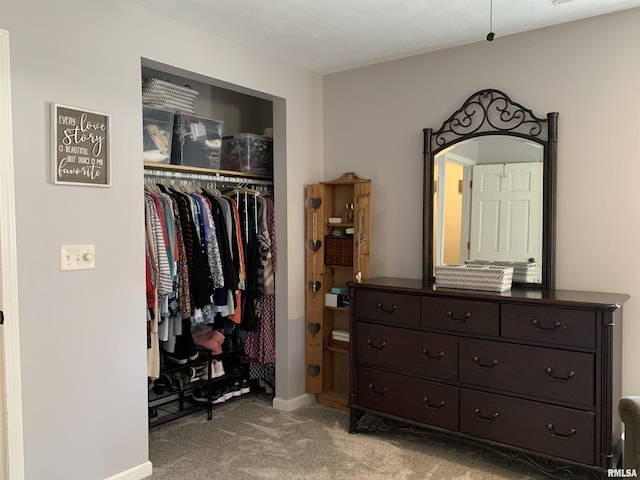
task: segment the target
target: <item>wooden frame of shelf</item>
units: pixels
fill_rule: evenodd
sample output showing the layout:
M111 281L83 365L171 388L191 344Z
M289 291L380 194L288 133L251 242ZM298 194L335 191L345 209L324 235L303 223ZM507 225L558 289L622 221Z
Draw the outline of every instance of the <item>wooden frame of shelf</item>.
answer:
M317 394L318 403L346 411L349 385L349 344L332 342L332 329L349 330L349 308L325 306L325 294L331 292L331 287L346 286L347 281L357 281L358 275L362 278L369 278L370 180L364 179L352 172L347 172L337 179L306 186L306 286L306 392ZM335 229L353 228L353 265L333 265L325 263L325 239ZM354 205L354 220L349 222L329 223L328 217L343 217L344 204Z

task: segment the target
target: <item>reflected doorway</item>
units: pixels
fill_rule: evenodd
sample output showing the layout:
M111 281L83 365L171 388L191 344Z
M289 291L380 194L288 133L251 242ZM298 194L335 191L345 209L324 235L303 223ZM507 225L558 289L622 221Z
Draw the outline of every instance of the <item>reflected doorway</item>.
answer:
M449 152L445 152L435 159L434 176L436 183L434 190L434 258L437 264L460 264L469 259L469 239L471 197L470 193L472 169L475 162L469 158Z

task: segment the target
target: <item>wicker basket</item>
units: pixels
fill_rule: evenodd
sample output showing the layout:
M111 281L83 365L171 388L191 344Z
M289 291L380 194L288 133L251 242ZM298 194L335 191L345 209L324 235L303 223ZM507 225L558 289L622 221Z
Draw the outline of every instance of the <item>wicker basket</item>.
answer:
M435 266L435 281L437 286L452 288L477 290L501 292L511 289L513 274L513 267L505 267L486 265L439 265Z
M513 267L514 271L513 276L513 281L523 283L539 283L541 280L541 267L540 263L530 262L522 262L512 261L514 262L501 261L469 260L464 263L468 265L487 265L503 267Z
M195 113L194 104L199 92L188 87L182 87L160 79L149 77L143 77L142 82L142 104L189 113Z

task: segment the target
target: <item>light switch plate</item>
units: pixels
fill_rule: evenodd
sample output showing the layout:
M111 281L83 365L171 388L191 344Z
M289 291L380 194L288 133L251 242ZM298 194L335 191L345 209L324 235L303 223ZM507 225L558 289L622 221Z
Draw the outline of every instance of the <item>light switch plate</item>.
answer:
M95 269L95 245L91 244L87 244L83 245L60 245L60 271L80 270Z

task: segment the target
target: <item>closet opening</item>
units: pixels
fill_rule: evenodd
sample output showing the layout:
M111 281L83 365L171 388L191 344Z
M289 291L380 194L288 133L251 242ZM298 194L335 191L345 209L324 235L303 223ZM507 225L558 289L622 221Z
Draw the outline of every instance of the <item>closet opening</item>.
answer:
M206 408L208 420L214 418L216 406L253 391L275 395L276 294L277 250L274 156L274 102L281 99L144 59L142 63L145 219L147 268L149 428Z

